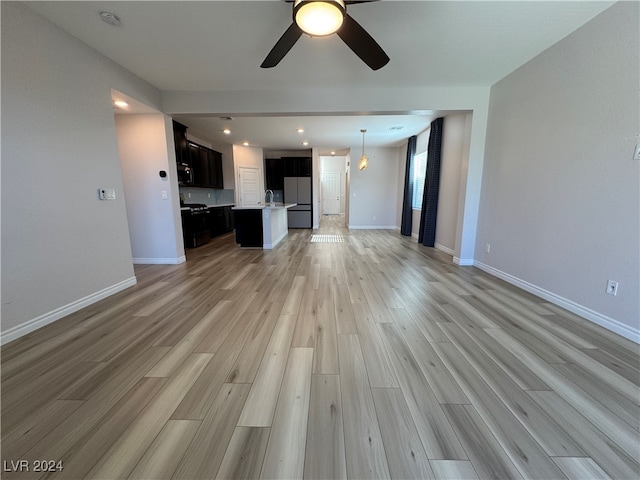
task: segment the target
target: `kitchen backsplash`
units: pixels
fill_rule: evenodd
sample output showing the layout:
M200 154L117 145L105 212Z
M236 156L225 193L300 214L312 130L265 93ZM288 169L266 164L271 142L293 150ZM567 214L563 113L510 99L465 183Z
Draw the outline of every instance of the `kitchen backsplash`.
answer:
M234 190L232 189L213 189L190 187L179 187L179 192L184 195L184 203L198 203L210 205L229 204L235 203Z

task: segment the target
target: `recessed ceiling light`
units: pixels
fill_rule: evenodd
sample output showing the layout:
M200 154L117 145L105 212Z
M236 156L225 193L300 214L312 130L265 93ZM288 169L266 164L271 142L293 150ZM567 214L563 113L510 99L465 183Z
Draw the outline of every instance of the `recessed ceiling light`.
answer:
M110 12L104 11L99 14L102 21L110 25L115 26L120 26L121 22L118 16Z
M231 132L231 130L227 128L226 127L223 131L224 134L229 135Z
M304 141L303 140L302 145L306 146L310 144L309 143L308 141Z
M336 153L335 151L334 151L332 151L330 152L333 157Z
M243 143L244 146L249 146L249 142L246 141L244 142Z
M297 131L297 133L301 134L304 133L305 130L302 128L298 128Z
M120 108L124 108L128 107L128 103L124 101L120 100L118 100L114 102L114 105Z

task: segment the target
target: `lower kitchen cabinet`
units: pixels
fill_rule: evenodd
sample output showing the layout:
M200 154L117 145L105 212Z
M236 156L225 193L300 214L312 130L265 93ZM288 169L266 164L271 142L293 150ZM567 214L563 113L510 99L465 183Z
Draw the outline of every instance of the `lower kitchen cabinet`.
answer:
M235 232L236 236L236 243L240 244L243 247L263 247L263 225L262 210L258 209L250 209L244 210L235 210L234 213L237 217Z
M211 237L215 237L233 231L234 228L233 213L230 206L222 206L220 207L209 207L209 228Z

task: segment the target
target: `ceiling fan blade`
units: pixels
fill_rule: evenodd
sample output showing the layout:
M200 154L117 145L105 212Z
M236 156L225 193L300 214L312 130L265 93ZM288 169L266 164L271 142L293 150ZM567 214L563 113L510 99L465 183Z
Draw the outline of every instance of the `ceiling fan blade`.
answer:
M337 32L341 39L351 48L353 52L369 66L373 70L378 70L387 64L390 59L380 46L367 31L348 14L346 14L344 22L342 26Z
M294 21L276 43L260 66L263 68L271 68L276 66L284 57L298 40L303 32Z

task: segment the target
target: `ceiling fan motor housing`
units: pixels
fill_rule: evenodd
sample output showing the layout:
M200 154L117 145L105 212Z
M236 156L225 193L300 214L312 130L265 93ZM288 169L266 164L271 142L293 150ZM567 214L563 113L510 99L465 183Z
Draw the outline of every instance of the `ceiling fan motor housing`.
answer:
M346 7L343 0L296 0L293 9L293 20L304 33L314 37L328 36L339 30L343 23L346 16Z

